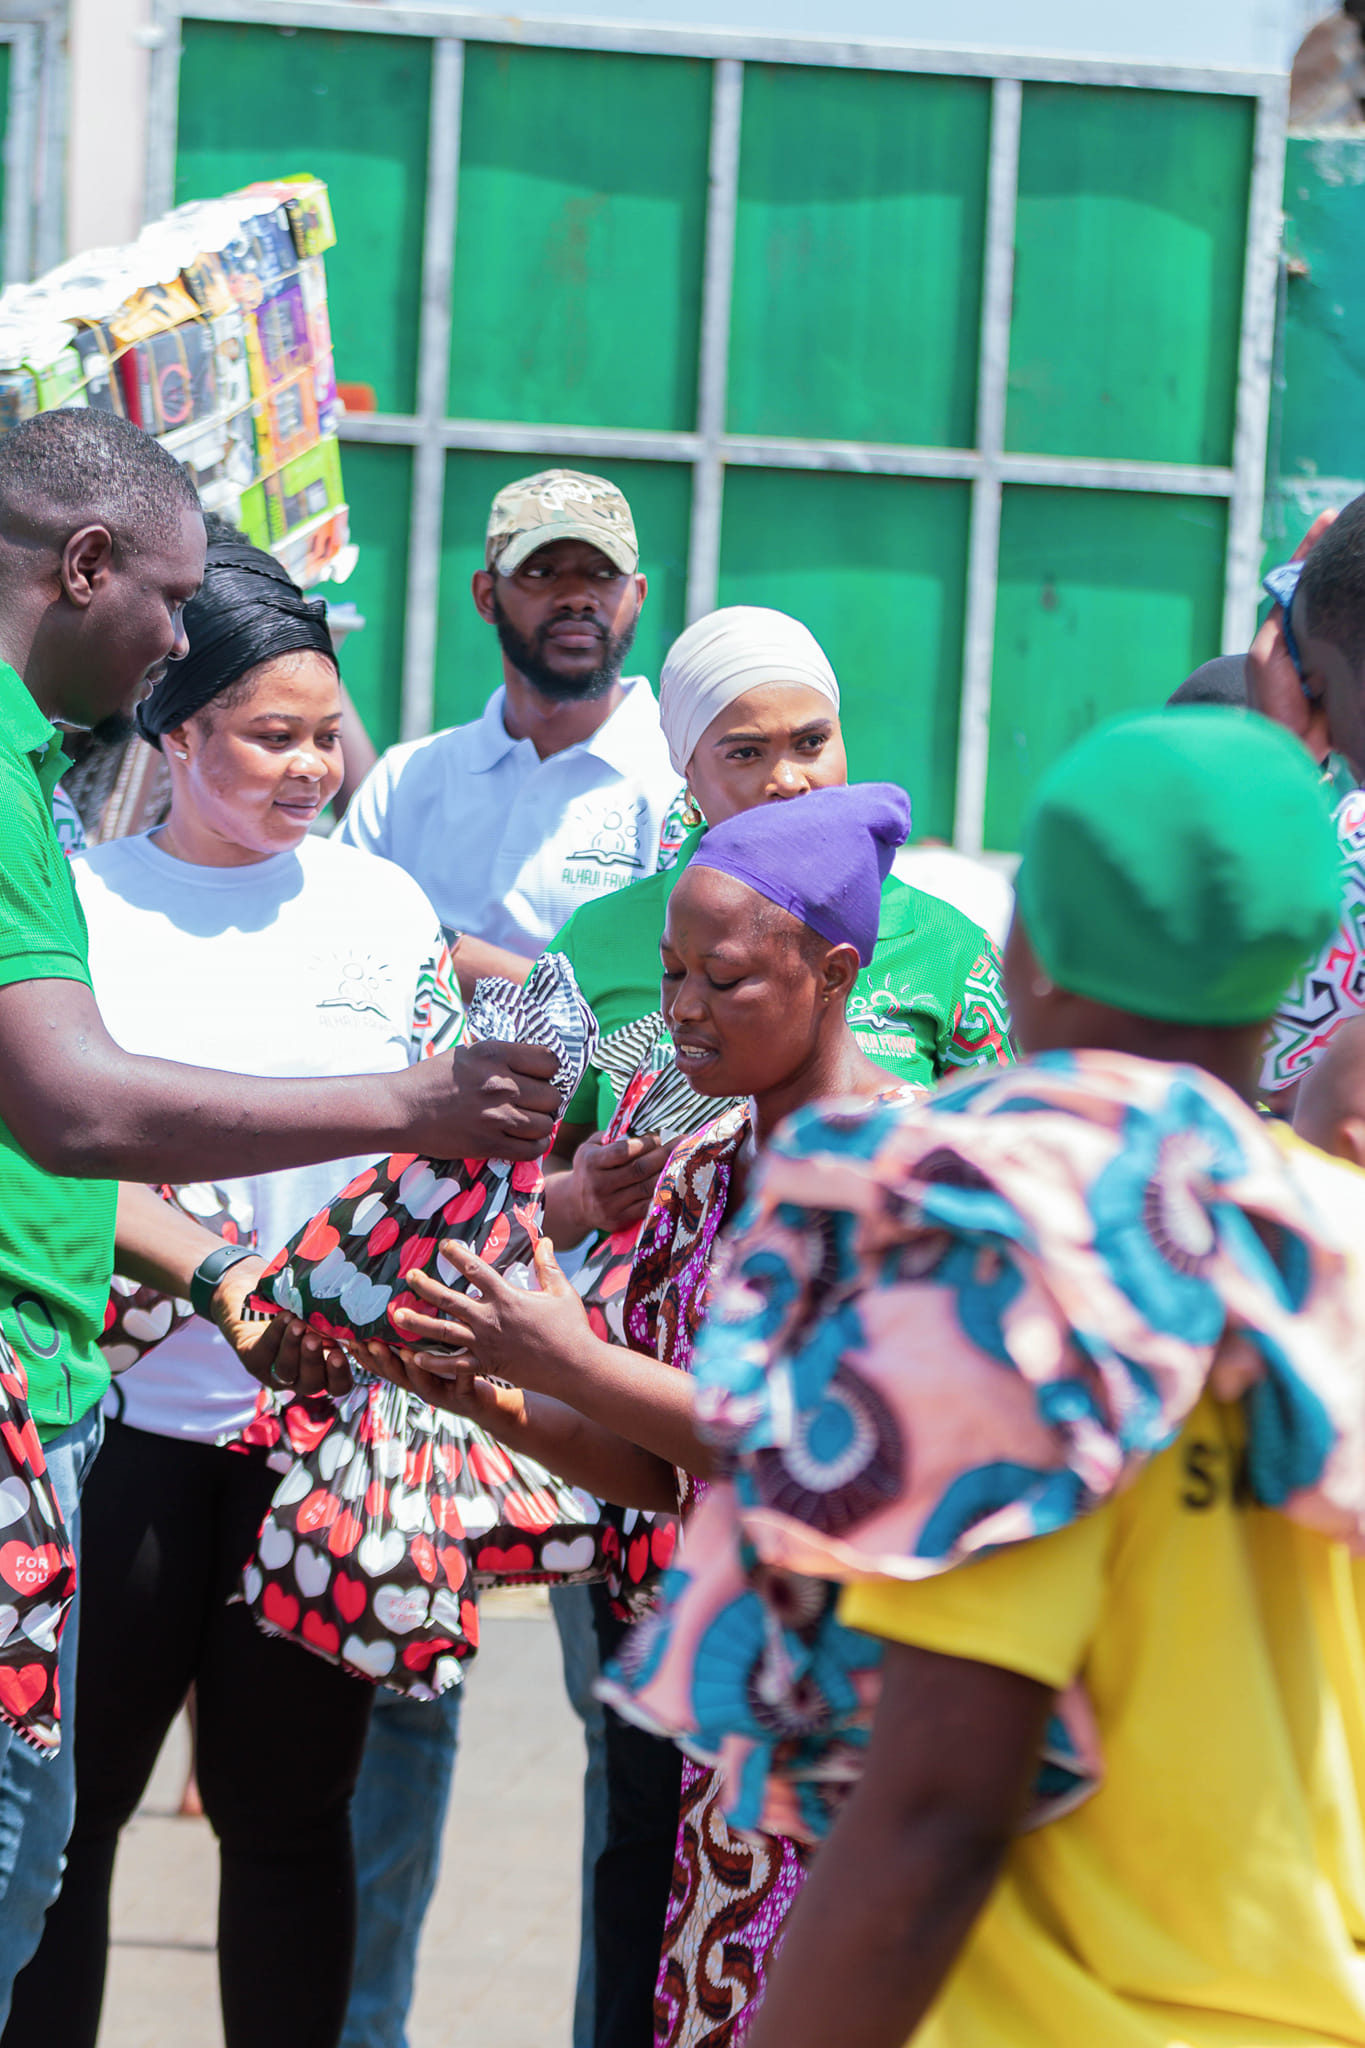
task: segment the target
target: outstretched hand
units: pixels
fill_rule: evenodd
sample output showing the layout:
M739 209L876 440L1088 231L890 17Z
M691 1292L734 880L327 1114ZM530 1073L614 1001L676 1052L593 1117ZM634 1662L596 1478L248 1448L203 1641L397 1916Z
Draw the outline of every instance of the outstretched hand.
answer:
M213 1321L250 1375L269 1390L289 1389L302 1396L326 1393L336 1397L350 1390L352 1378L343 1352L297 1318L280 1314L263 1321L245 1315L247 1302L264 1270L264 1260L239 1260L221 1279L212 1298Z
M413 1394L429 1405L480 1424L492 1434L504 1438L525 1424L525 1399L519 1389L495 1383L449 1358L441 1360L447 1371L437 1374L417 1353L372 1339L357 1346L357 1360L379 1377Z
M452 1240L441 1244L441 1254L478 1293L459 1293L423 1272L413 1271L406 1276L408 1287L437 1313L426 1314L407 1308L391 1310L392 1319L407 1348L417 1355L420 1368L440 1378L469 1373L471 1366L527 1389L554 1393L560 1370L571 1363L592 1333L584 1304L557 1263L551 1241L541 1237L533 1256L540 1292L513 1287L465 1245ZM466 1353L462 1361L423 1353L432 1344Z

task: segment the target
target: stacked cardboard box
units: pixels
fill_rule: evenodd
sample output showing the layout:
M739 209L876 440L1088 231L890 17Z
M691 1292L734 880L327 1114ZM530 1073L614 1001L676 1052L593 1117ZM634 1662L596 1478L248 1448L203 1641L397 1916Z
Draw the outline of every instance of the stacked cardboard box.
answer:
M97 406L120 413L159 438L191 472L206 509L220 512L280 559L301 584L343 579L353 565L337 438L337 401L323 257L336 240L326 187L319 179L300 177L253 185L219 200L189 203L146 227L136 243L76 257L32 284L12 287L0 295L0 432L40 411L66 406Z

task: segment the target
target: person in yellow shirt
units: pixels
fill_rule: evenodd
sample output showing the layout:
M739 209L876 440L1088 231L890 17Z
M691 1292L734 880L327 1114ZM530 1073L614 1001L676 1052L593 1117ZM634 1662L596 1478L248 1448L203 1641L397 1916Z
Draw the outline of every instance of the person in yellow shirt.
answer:
M697 1357L699 1423L734 1466L694 1516L666 1607L628 1649L618 1697L730 1771L730 1822L823 1840L744 2048L1303 2048L1365 2043L1365 1646L1350 1543L1365 1548L1365 1177L1259 1121L1252 1108L1265 1020L1336 906L1331 830L1308 764L1263 720L1192 709L1117 723L1089 736L1042 780L1027 827L1005 977L1025 1058L1014 1071L953 1086L917 1110L823 1105L788 1122L760 1166Z

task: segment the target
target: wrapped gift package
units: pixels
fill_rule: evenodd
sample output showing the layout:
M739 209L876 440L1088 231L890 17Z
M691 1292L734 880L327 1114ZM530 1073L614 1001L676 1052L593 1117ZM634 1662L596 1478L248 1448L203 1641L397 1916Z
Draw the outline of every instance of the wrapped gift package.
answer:
M327 188L314 177L294 177L254 185L216 200L191 202L147 226L134 244L84 253L37 280L0 293L0 433L47 409L93 406L125 416L160 439L189 470L206 509L221 513L274 553L303 585L344 578L354 563L337 440L338 408L324 257L336 240Z
M426 1308L406 1285L407 1274L419 1269L462 1291L464 1279L440 1254L439 1245L447 1237L468 1244L489 1263L529 1285L542 1208L543 1178L541 1161L436 1160L400 1153L363 1170L272 1259L258 1283L251 1306L270 1313L287 1312L340 1341L375 1338L392 1343L404 1341L393 1316L399 1307ZM597 1047L597 1026L566 961L561 955L542 955L522 988L497 976L478 981L465 1021L465 1042L497 1040L544 1045L557 1055L556 1087L563 1113Z

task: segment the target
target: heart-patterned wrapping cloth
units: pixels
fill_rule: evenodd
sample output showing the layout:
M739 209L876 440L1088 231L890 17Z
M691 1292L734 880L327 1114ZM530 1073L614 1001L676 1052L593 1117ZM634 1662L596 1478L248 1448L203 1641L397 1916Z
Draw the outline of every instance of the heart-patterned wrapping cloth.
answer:
M99 1343L109 1370L116 1375L125 1371L195 1316L191 1303L114 1274ZM210 1182L177 1186L162 1184L152 1189L164 1202L186 1214L226 1242L254 1244L254 1233L233 1214L230 1195L221 1187Z
M459 1681L461 1665L478 1646L477 1585L531 1582L573 1583L601 1577L618 1540L595 1498L554 1477L533 1460L507 1450L474 1424L435 1409L401 1388L367 1374L339 1401L326 1396L289 1401L278 1413L266 1400L243 1440L271 1446L286 1470L238 1589L260 1625L396 1692L431 1699Z
M356 1386L341 1401L264 1398L241 1440L294 1452L241 1589L261 1624L398 1691L431 1697L457 1681L459 1663L478 1646L474 1589L481 1583L575 1583L602 1577L620 1551L620 1538L598 1502L463 1418L450 1416L355 1366ZM371 1337L394 1341L393 1309L425 1306L402 1283L418 1267L462 1292L466 1283L436 1250L443 1237L469 1243L512 1284L530 1285L544 1202L541 1162L432 1161L405 1154L366 1170L296 1236L263 1273L253 1307L289 1311L344 1342ZM565 959L554 954L538 960L523 988L496 977L479 981L466 1018L466 1039L532 1041L555 1051L561 1108L572 1096L597 1046L597 1027Z
M61 1744L58 1658L60 1638L75 1590L76 1561L48 1475L41 1443L28 1406L28 1388L23 1366L0 1336L0 1718L40 1755L55 1756Z
M392 1315L399 1307L427 1308L404 1284L408 1273L420 1269L460 1292L467 1284L436 1249L447 1236L468 1244L503 1273L529 1273L539 1230L543 1177L541 1161L517 1162L471 1159L441 1162L401 1153L364 1170L293 1237L262 1274L250 1306L265 1313L291 1312L328 1337L395 1340L400 1336ZM538 959L523 988L496 976L479 980L465 1022L465 1042L500 1040L543 1045L555 1052L559 1062L554 1082L563 1109L579 1084L597 1046L597 1026L566 960L557 954Z

